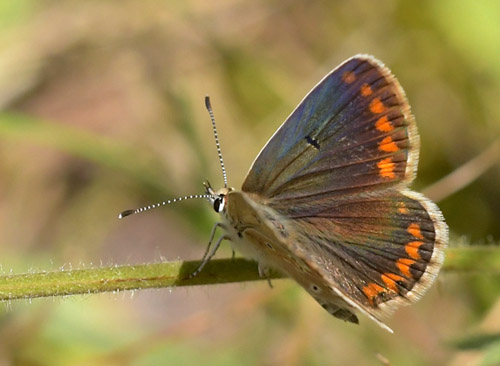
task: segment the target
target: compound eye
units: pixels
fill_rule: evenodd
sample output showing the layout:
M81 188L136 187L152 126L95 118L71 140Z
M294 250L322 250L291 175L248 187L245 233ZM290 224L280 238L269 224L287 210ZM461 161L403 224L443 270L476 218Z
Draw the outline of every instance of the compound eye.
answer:
M215 199L214 202L213 206L215 211L218 213L222 212L224 208L224 197L219 197Z

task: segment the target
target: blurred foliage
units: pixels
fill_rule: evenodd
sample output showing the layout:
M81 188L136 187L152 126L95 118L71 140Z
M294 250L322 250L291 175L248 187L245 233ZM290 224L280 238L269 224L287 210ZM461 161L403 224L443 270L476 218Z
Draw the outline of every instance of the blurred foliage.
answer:
M405 89L418 123L422 144L416 189L421 189L450 173L487 149L500 135L500 21L499 1L330 1L214 1L119 1L21 0L0 3L0 252L3 273L130 263L199 258L215 217L205 202L193 200L122 221L115 220L117 213L127 208L203 191L201 183L207 177L216 188L222 182L204 99L207 93L211 96L231 185L239 188L252 161L265 142L312 86L337 64L356 53L372 53L390 67ZM385 359L392 365L498 365L499 355L500 310L498 276L442 273L435 286L418 304L398 311L389 323L397 336L387 334L363 317L357 327L337 321L319 308L303 291L287 281L275 281L273 291L265 283L104 295L6 304L0 316L0 365L149 365L164 364L249 365L378 365ZM469 185L439 202L452 232L452 243L499 245L500 232L499 161ZM485 342L458 342L475 333Z

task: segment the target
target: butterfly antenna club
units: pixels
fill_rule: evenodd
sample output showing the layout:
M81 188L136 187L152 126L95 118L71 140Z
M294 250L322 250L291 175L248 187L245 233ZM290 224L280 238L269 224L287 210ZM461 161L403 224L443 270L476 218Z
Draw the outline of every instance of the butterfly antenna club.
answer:
M221 166L223 176L224 186L225 187L227 187L227 176L224 163L217 132L214 114L212 108L209 95L205 97L205 102L206 108L209 114L212 124L214 136L220 164Z

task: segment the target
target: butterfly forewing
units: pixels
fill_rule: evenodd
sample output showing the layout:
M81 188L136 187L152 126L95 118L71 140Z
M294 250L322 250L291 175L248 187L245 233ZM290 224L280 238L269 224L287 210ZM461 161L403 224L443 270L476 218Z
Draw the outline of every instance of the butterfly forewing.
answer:
M370 56L357 56L347 61L325 77L304 99L269 141L257 157L244 182L242 190L280 199L308 197L320 195L346 195L369 190L386 188L398 183L411 181L415 174L419 142L414 120L400 85L387 68Z

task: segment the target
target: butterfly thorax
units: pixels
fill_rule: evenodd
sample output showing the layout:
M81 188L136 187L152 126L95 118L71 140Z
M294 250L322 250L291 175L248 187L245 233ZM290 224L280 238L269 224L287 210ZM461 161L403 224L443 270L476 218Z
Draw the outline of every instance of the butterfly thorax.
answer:
M272 242L278 242L289 235L289 231L287 230L276 212L261 203L262 199L256 195L234 190L229 192L225 198L225 205L224 210L220 212L224 229L234 249L249 258L256 260L261 267L269 267L272 261L268 254L269 248L273 246ZM256 246L255 234L259 236ZM277 231L275 228L281 228Z

